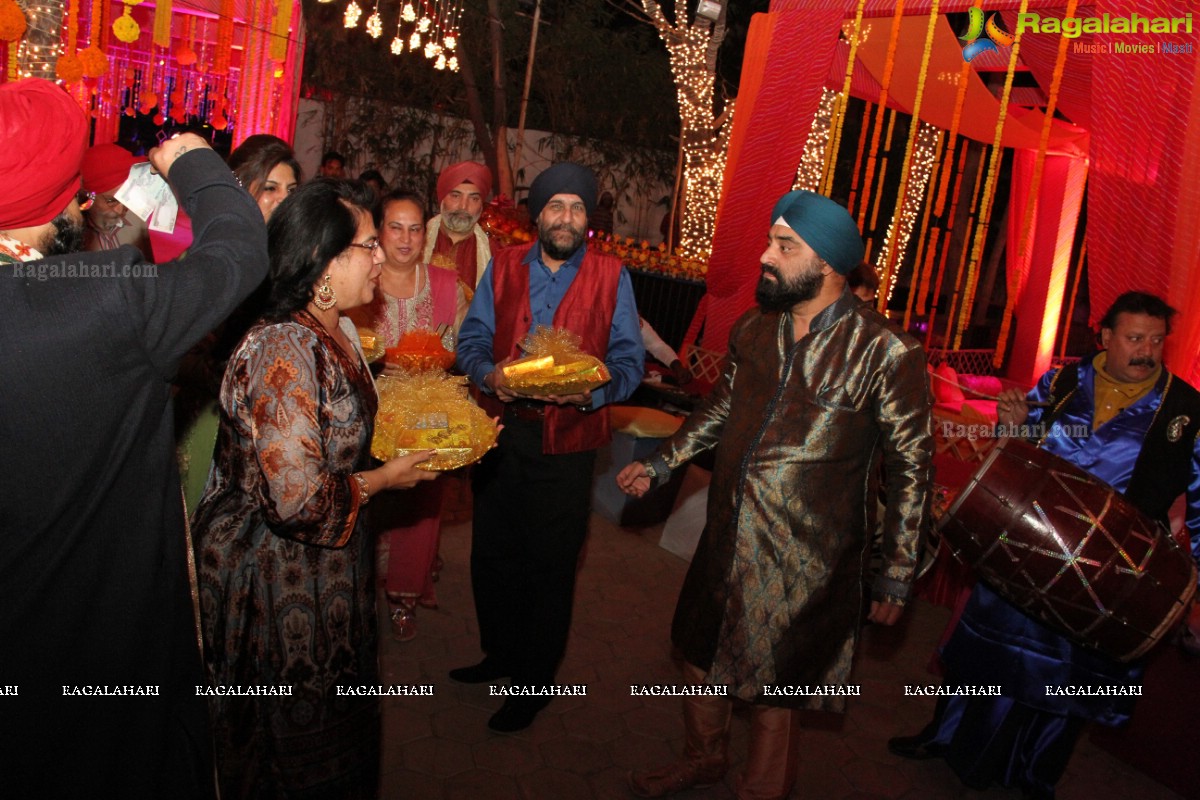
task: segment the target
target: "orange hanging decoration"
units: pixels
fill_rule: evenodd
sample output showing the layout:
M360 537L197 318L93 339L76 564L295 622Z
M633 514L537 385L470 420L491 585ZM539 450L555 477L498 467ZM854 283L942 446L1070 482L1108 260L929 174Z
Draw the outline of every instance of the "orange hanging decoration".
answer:
M185 39L178 44L174 51L174 57L177 63L181 66L190 66L196 63L197 59L196 53L194 48L195 26L195 17L189 15L187 18Z
M58 59L55 66L56 77L68 83L79 81L84 74L83 64L77 53L78 34L79 0L70 0L67 13L67 40L64 52Z
M965 296L959 310L959 318L953 349L959 349L969 319L975 296L978 269L989 228L996 183L1003 150L1001 143L1021 43L1019 37L1012 46L1004 84L999 103L999 111L986 182L983 195L979 223L976 228L968 268L968 277ZM1027 14L1029 0L1021 0L1019 14Z
M214 57L212 72L217 75L228 76L234 41L234 14L236 9L235 0L221 0L218 25L216 50Z
M820 193L829 196L832 191L832 185L845 119L845 112L849 99L857 49L862 36L862 21L867 0L859 0L849 40L849 48L846 73L841 91L836 100L831 115L831 124L832 128L826 156L825 174L820 187Z
M904 205L908 198L908 188L911 177L912 158L921 125L919 117L933 42L938 20L938 0L932 0L921 62L919 67L917 87L912 107L908 137L901 167L901 183L898 191L889 234L885 239L886 256L880 276L880 295L885 297L881 302L885 308L894 287L898 270L897 261L901 254L899 245Z
M863 184L864 188L863 194L864 199L874 178L876 161L883 116L887 109L888 93L894 68L899 35L904 13L904 0L897 0L891 27L884 69L880 79L880 92L876 114L876 120L866 166L866 171ZM864 228L867 204L864 202L859 211L858 223L860 230Z
M1033 174L1029 187L1024 213L1021 235L1017 251L1023 258L1027 252L1032 227L1035 203L1042 179L1050 134L1065 66L1068 45L1070 40L1066 37L1061 37L1056 55L1056 60L1050 87L1047 105L1045 109ZM1008 335L1019 293L1019 276L1010 276L1006 302L992 365L998 368L1002 365L1007 348ZM1078 0L1069 0L1065 18L1074 18Z
M25 35L28 25L24 12L13 0L0 0L0 40L16 43ZM9 47L11 60L16 48Z

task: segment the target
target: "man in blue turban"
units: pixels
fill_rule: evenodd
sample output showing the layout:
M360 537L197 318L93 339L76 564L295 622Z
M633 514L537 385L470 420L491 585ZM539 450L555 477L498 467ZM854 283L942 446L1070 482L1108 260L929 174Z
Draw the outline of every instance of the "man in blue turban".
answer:
M731 699L734 695L753 704L748 761L736 787L738 799L788 798L798 770L799 709L844 711L846 696L859 693L848 681L862 610L863 570L868 541L868 509L875 509L873 479L881 456L887 471L882 573L874 580L868 620L890 626L900 617L915 574L919 538L927 524L933 448L930 398L922 349L912 337L894 332L880 314L863 304L847 289L845 275L861 263L864 247L856 225L843 207L821 195L796 190L783 196L773 209L756 295L759 307L746 313L731 330L726 368L704 403L650 459L628 465L616 478L623 491L638 497L704 450L716 450L706 524L680 594L671 637L684 656L686 745L683 759L660 769L631 773L629 786L638 796L655 797L720 781L727 768Z

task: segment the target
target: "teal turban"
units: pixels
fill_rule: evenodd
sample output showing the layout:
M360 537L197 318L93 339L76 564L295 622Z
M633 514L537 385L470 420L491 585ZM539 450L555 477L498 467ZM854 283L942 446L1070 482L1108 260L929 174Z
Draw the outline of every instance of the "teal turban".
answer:
M815 252L839 274L846 275L862 261L865 247L856 223L844 207L825 196L806 190L797 190L786 193L776 204L771 215L772 225L780 220L799 235Z

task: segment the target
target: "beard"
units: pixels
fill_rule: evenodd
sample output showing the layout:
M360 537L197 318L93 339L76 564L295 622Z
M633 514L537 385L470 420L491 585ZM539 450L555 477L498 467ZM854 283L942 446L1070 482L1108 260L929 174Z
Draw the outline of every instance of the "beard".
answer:
M824 277L817 267L819 262L814 262L812 271L806 272L790 280L786 280L777 268L763 263L762 268L763 274L756 285L755 298L761 310L768 312L782 312L787 311L797 304L811 300L816 297L822 286ZM767 274L773 275L777 280L771 282L766 278Z
M539 242L543 253L556 260L565 261L581 247L585 239L585 230L573 227L566 222L551 226L545 226L539 220L538 225ZM562 230L570 234L570 244L559 244L555 242L553 234Z
M82 220L74 218L65 210L51 221L53 232L48 235L42 246L38 248L44 256L49 257L83 251L85 230Z
M463 211L442 212L442 218L444 227L450 232L458 234L464 234L470 231L477 221L478 217L467 212Z

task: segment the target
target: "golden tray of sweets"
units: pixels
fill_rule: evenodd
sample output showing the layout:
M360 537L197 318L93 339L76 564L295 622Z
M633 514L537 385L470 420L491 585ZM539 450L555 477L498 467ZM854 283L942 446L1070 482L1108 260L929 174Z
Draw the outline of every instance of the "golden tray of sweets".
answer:
M606 384L612 379L603 361L580 350L578 337L569 331L540 327L522 343L522 349L529 354L504 366L505 385L512 393L523 396L538 396L579 394Z
M441 372L423 372L409 375L385 375L375 379L380 401L371 448L373 457L384 461L424 450L435 450L431 458L419 464L421 468L436 471L451 470L477 461L495 445L498 434L496 423L470 399L462 381Z

